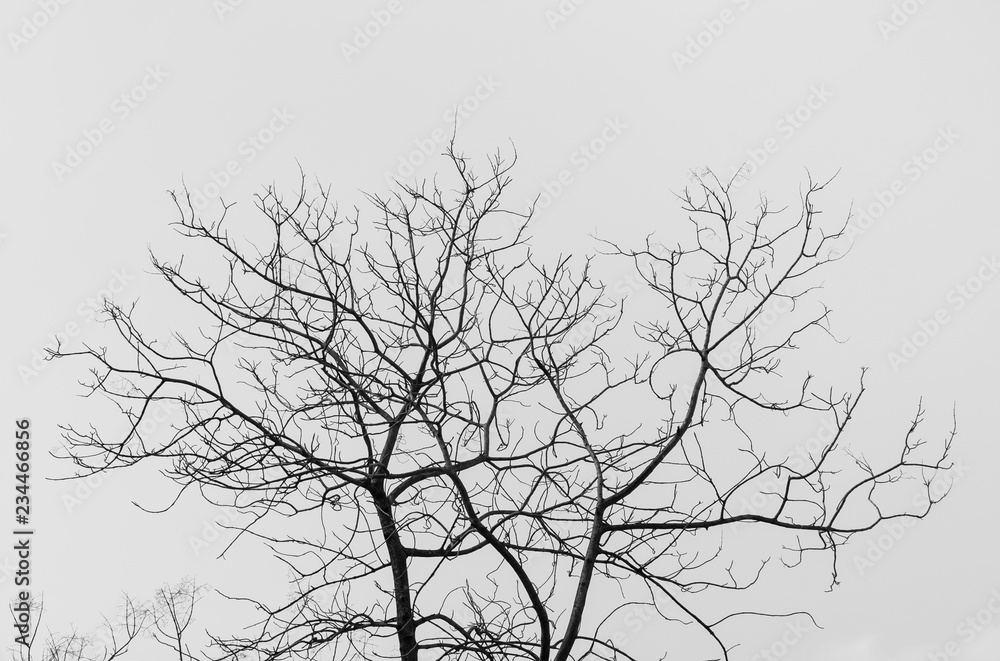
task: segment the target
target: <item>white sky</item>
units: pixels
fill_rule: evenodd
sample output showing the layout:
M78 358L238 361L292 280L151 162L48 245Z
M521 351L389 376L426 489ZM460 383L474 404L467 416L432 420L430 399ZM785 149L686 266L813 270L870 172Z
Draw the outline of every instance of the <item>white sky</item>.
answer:
M883 560L859 572L851 559L865 554L870 536L844 550L841 587L827 595L819 571L778 579L793 609L810 609L824 629L806 631L787 654L792 658L918 660L953 643L961 659L976 661L1000 658L1000 620L992 619L971 635L958 627L987 606L1000 581L996 556L997 375L1000 281L960 300L955 290L1000 254L1000 224L992 191L998 178L998 3L983 0L861 1L582 2L566 17L556 1L323 3L243 1L222 14L211 0L144 3L110 0L99 3L8 0L1 13L0 76L4 211L0 215L0 281L3 285L3 425L26 415L35 424L35 581L44 589L54 621L90 622L125 589L142 597L161 583L190 573L215 584L247 579L249 551L226 565L192 553L189 540L215 512L191 503L164 517L144 516L129 501L148 492L147 506L163 505L168 493L146 474L111 476L69 513L63 499L79 485L42 481L70 469L43 456L57 445L57 424L93 420L90 403L75 397L77 372L59 363L26 380L19 373L55 332L75 332L75 340L99 341L102 331L88 319L88 302L117 277L127 283L118 300L135 300L154 323L169 324L172 304L149 272L146 246L177 256L180 245L168 226L177 213L165 191L186 184L200 192L232 161L235 172L221 194L247 213L251 194L270 181L294 190L299 166L329 185L345 210L363 202L359 191L385 192L385 176L420 145L451 130L455 106L462 108L458 145L473 158L516 144L519 158L511 200L530 200L567 169L572 181L538 217L537 245L581 254L594 249L591 232L631 240L682 219L671 193L684 187L690 169L709 166L724 174L770 147L771 153L736 198L751 211L758 191L794 208L807 168L819 178L842 172L819 203L837 218L891 197L886 209L854 242L852 254L830 270L823 298L834 311L834 328L849 344L815 353L815 373L843 380L857 365L871 366L867 406L858 418L876 445L898 441L921 394L928 409L926 437L934 442L945 433L956 401L960 430L955 455L968 469L935 514L893 541ZM894 369L887 355L942 311L946 322L916 356ZM782 638L784 624L766 623L746 634L737 658L749 658ZM345 55L345 47L372 18L372 11L392 18L362 51ZM607 150L585 166L577 150L610 126ZM101 141L67 174L68 150L103 128ZM257 149L247 138L271 127L274 141ZM423 177L444 163L439 157L415 169ZM12 494L9 451L0 482ZM5 598L12 581L0 571Z

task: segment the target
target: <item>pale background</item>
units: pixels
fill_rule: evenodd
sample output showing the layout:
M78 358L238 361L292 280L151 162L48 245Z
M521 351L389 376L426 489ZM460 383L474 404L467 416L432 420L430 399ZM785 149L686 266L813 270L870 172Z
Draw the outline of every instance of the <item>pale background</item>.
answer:
M3 211L0 215L0 280L3 284L3 425L11 437L14 418L31 417L35 430L35 581L44 591L51 624L90 627L114 607L122 590L143 598L164 582L189 574L221 587L260 582L249 550L217 562L220 540L196 555L190 546L217 512L191 501L161 518L140 513L130 501L161 507L170 492L148 474L112 475L93 488L41 479L70 471L43 455L57 444L59 422L93 420L69 364L49 364L35 376L23 371L52 336L76 323L74 341L100 342L101 328L89 321L88 306L118 274L127 283L117 300L136 300L154 323L168 325L175 303L148 272L147 245L174 257L182 249L168 225L177 215L165 191L186 184L201 192L231 160L241 168L221 193L249 214L251 194L268 182L294 190L300 168L330 185L345 210L363 202L359 191L385 192L386 176L436 131L451 132L455 105L464 108L458 145L474 159L514 143L520 156L511 200L530 200L567 168L574 179L538 217L537 246L582 254L594 250L593 232L631 240L682 219L671 193L684 187L690 169L709 166L726 175L769 143L773 152L736 197L750 211L760 190L794 208L807 168L819 178L842 172L820 202L826 213L845 218L851 206L868 209L897 179L895 200L855 241L851 255L829 271L823 298L834 310L834 328L849 343L813 354L818 379L870 365L868 404L859 418L877 445L898 440L921 394L928 409L926 438L934 442L948 430L953 402L960 418L955 457L968 467L938 511L897 539L883 538L884 559L858 570L877 534L859 538L844 551L840 588L825 594L822 573L809 571L775 584L790 608L810 609L824 629L808 629L788 651L775 647L784 625L765 622L734 629L744 640L733 658L750 659L765 649L799 659L913 660L933 658L1000 659L1000 600L989 601L1000 583L996 553L999 438L996 429L1000 284L989 281L959 309L952 293L1000 251L996 195L1000 56L995 33L1000 5L989 0L625 2L544 2L399 1L399 10L362 51L345 56L343 45L393 3L212 1L54 3L44 17L45 2L10 1L1 14ZM950 319L910 361L894 370L887 357L942 308ZM70 174L57 175L53 167L106 117L113 129ZM584 171L573 153L617 119L623 130ZM127 113L117 100L158 68L162 76ZM259 151L243 142L271 124L280 131ZM11 494L11 451L5 451L0 491ZM431 174L445 162L439 157L415 169L417 177ZM934 163L916 171L911 159L927 150ZM978 613L984 624L969 630L956 628ZM12 582L5 569L0 575L5 601ZM799 108L803 122L782 119ZM690 46L691 62L677 60Z

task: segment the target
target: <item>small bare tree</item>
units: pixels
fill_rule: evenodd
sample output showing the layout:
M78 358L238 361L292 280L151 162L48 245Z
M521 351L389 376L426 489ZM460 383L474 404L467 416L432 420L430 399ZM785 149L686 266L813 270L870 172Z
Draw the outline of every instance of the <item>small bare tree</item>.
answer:
M189 578L174 586L163 586L156 591L151 607L151 623L149 630L151 637L159 644L170 649L179 661L191 661L199 657L192 653L186 635L193 620L195 607L204 591L193 579Z
M528 214L501 206L513 162L491 157L486 179L474 176L466 159L449 150L456 183L451 191L425 183L370 199L376 219L340 214L327 188L310 195L305 182L289 204L273 187L256 199L265 230L242 220L239 233L230 231L231 204L216 222L204 222L186 195L176 196L180 231L220 256L221 277L202 276L154 256L155 269L188 303L201 334L154 337L136 325L133 310L109 303L105 311L120 340L110 348L62 349L57 356L86 356L93 364L89 388L114 398L131 424L125 436L105 439L97 430L66 427L67 452L86 474L156 461L178 485L245 514L239 536L265 540L292 573L293 594L278 604L252 598L264 619L249 634L216 638L212 657L230 659L528 659L540 661L653 658L609 629L625 607L643 603L657 619L700 627L711 655L730 658L722 627L738 615L781 615L740 609L722 595L754 587L771 557L793 567L808 552L829 553L835 584L838 549L853 536L897 517L924 517L937 498L930 482L945 468L952 435L936 450L924 449L917 435L922 409L902 432L896 455L871 463L843 442L865 387L853 394L816 391L810 374L785 374L782 361L809 333L828 329L825 308L805 317L817 270L835 259L842 228L822 225L813 201L826 185L809 182L796 217L772 211L764 200L747 219L738 219L726 184L705 172L679 199L692 224L678 248L649 241L639 250L604 241L607 254L629 262L650 300L637 317L595 277L591 258L539 260L527 246ZM804 459L782 447L782 423L828 418L833 433ZM169 438L148 438L140 423L156 403L173 403L185 413ZM745 527L773 534L764 558L723 543L732 532ZM904 478L926 490L925 507L891 509ZM792 311L765 333L759 321L779 302ZM165 634L182 661L191 657L179 629ZM668 654L673 643L665 637L643 643Z
M41 600L32 605L34 627L26 644L18 644L10 657L19 661L112 661L125 658L145 638L151 639L155 645L169 650L171 657L186 661L201 657L192 653L186 639L193 620L195 606L204 593L204 588L189 577L172 586L166 585L157 589L152 602L144 603L125 596L119 617L114 621L104 616L102 625L92 632L85 634L74 628L67 633L48 631L40 637L44 608Z
M44 605L40 600L32 605L32 621L34 625L26 644L17 644L12 651L10 659L20 661L113 661L124 657L135 640L141 635L147 622L148 612L144 605L126 597L122 609L122 613L117 623L105 618L101 626L93 633L85 634L74 628L67 633L48 631L41 636Z

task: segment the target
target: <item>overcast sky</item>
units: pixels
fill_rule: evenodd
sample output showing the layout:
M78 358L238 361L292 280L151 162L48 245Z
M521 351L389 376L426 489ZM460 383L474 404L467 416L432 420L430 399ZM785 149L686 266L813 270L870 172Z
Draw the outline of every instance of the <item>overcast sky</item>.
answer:
M668 2L388 0L350 3L178 0L167 3L8 0L2 11L0 131L5 205L0 217L0 272L4 302L2 402L8 431L16 418L30 417L35 427L35 581L44 591L53 621L89 625L126 590L141 596L184 574L227 586L253 570L248 556L225 563L191 546L217 511L191 501L161 518L141 513L130 501L161 507L170 492L145 473L113 475L93 488L41 479L71 472L43 455L58 445L58 424L72 421L114 426L115 418L96 419L70 365L31 363L55 333L98 344L103 335L90 310L106 289L122 302L137 300L150 320L167 326L177 305L149 272L147 246L176 257L183 248L168 225L178 217L166 191L188 185L211 214L221 196L248 214L253 193L269 182L294 191L300 169L328 185L345 210L363 202L361 191L385 193L390 177L426 177L442 166L443 138L458 124L458 146L473 159L515 145L519 156L511 196L520 206L543 193L535 232L538 248L583 254L595 249L594 234L633 240L683 219L672 194L687 185L689 171L707 166L726 176L746 162L753 171L734 198L751 212L759 193L794 208L808 169L817 179L841 173L818 202L824 213L843 218L855 210L852 253L828 271L822 298L834 311L833 328L847 344L812 355L817 379L870 365L868 401L858 420L876 445L898 441L921 395L927 408L927 440L942 438L957 405L956 477L950 497L928 518L897 537L859 536L842 554L841 586L829 594L818 571L777 582L793 609L809 609L823 628L790 629L773 622L746 629L736 658L749 659L785 639L788 658L908 661L937 658L996 661L1000 652L1000 571L996 559L999 441L997 430L1000 225L994 188L999 177L998 3L987 0L694 1ZM0 482L9 494L13 471L4 469ZM5 596L12 580L0 572Z

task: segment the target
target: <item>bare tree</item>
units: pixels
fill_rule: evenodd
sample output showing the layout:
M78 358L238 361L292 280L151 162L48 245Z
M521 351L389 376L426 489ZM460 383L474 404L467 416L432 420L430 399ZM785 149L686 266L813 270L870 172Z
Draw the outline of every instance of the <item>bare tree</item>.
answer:
M45 635L40 637L45 605L40 600L32 605L32 621L34 625L26 645L18 643L12 651L11 658L20 661L112 661L123 657L142 632L147 620L148 613L144 606L127 597L123 603L122 614L116 623L105 617L101 626L93 633L85 634L76 629L64 633L47 630Z
M369 197L376 219L339 213L326 188L310 194L305 182L289 204L272 186L255 201L262 226L241 218L239 233L230 232L232 204L213 222L204 222L186 195L175 196L181 232L219 257L222 276L202 275L153 256L154 267L188 304L199 333L152 337L134 322L134 311L109 302L105 312L118 337L113 347L59 351L58 356L87 356L93 369L87 388L114 398L131 424L124 437L105 438L96 430L65 427L68 455L87 473L157 461L171 479L245 515L237 537L266 541L290 572L294 590L279 604L247 595L264 618L246 635L217 636L209 656L230 659L636 659L639 652L608 629L625 607L643 603L659 620L699 627L714 658L730 658L723 627L735 617L783 615L735 607L728 595L755 587L772 557L794 567L808 551L830 554L833 584L837 581L837 550L854 535L895 517L924 517L937 499L930 483L946 465L953 432L936 451L917 438L922 408L902 432L894 455L870 462L843 441L865 389L840 394L814 389L811 375L781 362L811 332L828 330L826 308L807 314L816 271L836 258L842 226L826 227L812 205L825 185L808 181L797 216L771 210L765 200L747 220L738 219L727 184L704 172L679 199L691 223L676 249L648 240L640 250L603 242L612 258L628 260L651 299L638 316L595 277L591 258L537 259L527 244L529 217L500 205L513 163L493 156L486 179L477 179L465 158L449 150L455 186L402 185L392 197ZM781 448L782 426L797 416L830 419L832 434L804 461ZM176 404L185 414L169 438L147 438L140 423L156 403ZM723 542L746 527L770 533L770 551L761 558ZM926 490L925 508L891 508L906 483ZM762 334L760 320L778 301L793 312ZM190 657L178 627L171 636L182 661ZM660 655L670 652L671 638L662 638Z
M41 601L32 604L32 619L34 625L27 645L17 645L11 658L20 661L111 661L124 658L145 638L149 638L157 645L167 649L180 661L189 661L199 657L191 652L190 645L186 643L188 631L193 621L195 606L206 591L191 578L187 578L175 585L165 585L155 591L154 597L148 604L125 596L120 614L115 622L104 616L101 626L91 633L82 633L75 627L66 633L47 630L45 635L40 637L44 607ZM149 648L141 650L148 655Z
M158 589L155 594L151 609L151 625L149 629L152 638L161 645L170 649L176 656L179 661L190 661L198 657L192 653L186 635L193 620L195 606L205 591L190 578L174 586L165 586Z

